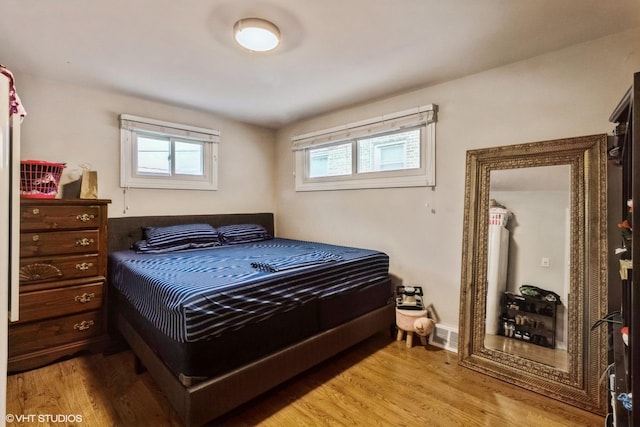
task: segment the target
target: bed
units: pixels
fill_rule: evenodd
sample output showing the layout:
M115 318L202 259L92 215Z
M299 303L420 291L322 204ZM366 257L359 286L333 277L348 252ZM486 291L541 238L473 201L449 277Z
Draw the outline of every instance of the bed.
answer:
M393 289L388 273L388 256L380 251L274 237L273 215L269 213L109 218L109 294L111 321L176 409L186 425L203 425L294 376L380 331L389 331L394 321Z

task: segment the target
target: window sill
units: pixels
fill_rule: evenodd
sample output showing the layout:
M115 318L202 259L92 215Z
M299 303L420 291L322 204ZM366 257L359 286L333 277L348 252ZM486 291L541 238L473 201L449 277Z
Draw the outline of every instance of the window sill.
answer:
M327 181L305 182L296 180L296 192L313 191L350 190L355 189L393 188L410 187L424 187L435 186L434 182L424 175L418 176L405 176L378 178L369 178L353 179L337 181Z

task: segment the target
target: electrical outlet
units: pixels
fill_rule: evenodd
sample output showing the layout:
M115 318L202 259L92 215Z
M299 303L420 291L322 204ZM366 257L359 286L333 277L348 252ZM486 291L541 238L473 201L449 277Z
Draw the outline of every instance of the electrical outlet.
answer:
M548 258L542 258L541 261L540 266L543 267L547 268L550 267L550 259Z

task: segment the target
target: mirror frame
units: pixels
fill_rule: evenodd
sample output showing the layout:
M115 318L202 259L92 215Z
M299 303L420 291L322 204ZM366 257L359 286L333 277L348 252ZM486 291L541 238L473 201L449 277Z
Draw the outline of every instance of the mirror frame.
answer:
M465 196L459 336L459 364L468 368L545 395L574 406L602 415L606 413L606 387L598 380L608 367L606 326L591 331L591 325L607 314L606 141L606 134L595 135L473 150L467 151L466 162ZM571 164L571 213L570 250L573 255L570 267L569 299L565 302L568 312L568 372L536 361L484 347L485 327L490 178L491 171L496 170L559 165Z

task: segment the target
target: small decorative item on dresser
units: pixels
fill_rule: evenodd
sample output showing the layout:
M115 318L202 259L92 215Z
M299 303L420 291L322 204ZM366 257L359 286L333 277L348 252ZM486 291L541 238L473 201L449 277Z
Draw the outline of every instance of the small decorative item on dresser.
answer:
M65 163L54 163L38 160L22 160L20 170L20 193L22 198L29 198L48 199L56 197L62 172L66 165Z
M80 194L80 199L98 199L98 182L97 171L88 170L84 170L82 176Z

